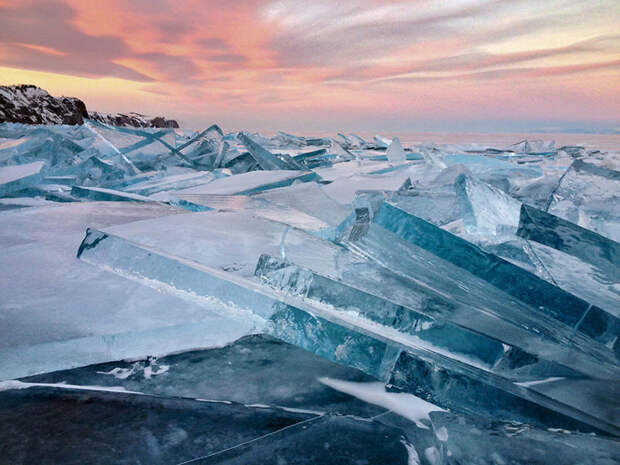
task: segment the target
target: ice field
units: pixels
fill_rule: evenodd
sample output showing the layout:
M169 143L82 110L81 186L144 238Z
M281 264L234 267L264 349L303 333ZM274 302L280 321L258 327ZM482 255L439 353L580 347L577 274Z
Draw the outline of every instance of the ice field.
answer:
M83 126L0 124L0 296L0 430L8 455L30 463L88 463L105 455L111 463L272 463L289 463L518 464L616 464L620 453L620 154L605 147L557 144L549 140L523 140L505 144L463 143L410 143L393 138L338 134L318 137L225 132L216 124L202 131L120 128L89 120ZM48 429L55 432L34 444L19 440L23 433ZM73 455L62 456L60 441L70 444Z

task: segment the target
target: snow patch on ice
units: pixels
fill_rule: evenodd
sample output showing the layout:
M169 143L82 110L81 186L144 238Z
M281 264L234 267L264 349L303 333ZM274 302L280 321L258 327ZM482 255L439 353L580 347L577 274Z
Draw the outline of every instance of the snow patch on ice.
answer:
M47 387L77 390L83 390L107 392L118 392L143 395L143 393L135 391L130 391L121 386L108 386L86 385L76 385L61 383L31 383L14 380L9 380L5 381L0 381L0 392L10 390L27 389L31 387Z
M407 451L408 455L408 465L421 465L420 457L419 456L414 446L406 441L402 440L401 442Z
M436 447L430 447L425 449L424 454L426 458L431 465L440 465L441 461L440 453L439 452Z
M547 383L554 382L556 381L566 379L563 377L551 377L540 380L538 380L523 382L516 382L515 384L520 386L527 387Z
M346 393L366 402L381 406L399 415L412 421L419 427L425 429L429 428L422 420L430 421L429 413L433 411L446 411L435 405L413 395L408 393L386 392L384 383L378 382L363 383L346 381L325 377L317 379L322 383L336 390Z
M442 425L442 427L436 430L435 434L438 440L442 442L446 442L448 439L448 432L446 427Z

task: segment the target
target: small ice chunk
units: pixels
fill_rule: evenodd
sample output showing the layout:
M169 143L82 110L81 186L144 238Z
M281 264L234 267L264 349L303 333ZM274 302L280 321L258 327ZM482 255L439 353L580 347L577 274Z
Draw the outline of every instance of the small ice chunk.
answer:
M470 176L462 174L457 177L455 184L455 188L462 210L464 223L469 233L476 234L485 234L496 235L504 233L515 234L519 225L521 202L490 185L476 180Z
M398 137L394 137L392 141L387 149L386 154L387 158L390 163L400 163L406 161L406 155Z
M373 138L376 147L379 148L387 149L391 142L390 140L378 135Z
M302 168L291 158L283 156L278 157L267 150L247 135L241 132L238 137L248 150L250 154L264 170L293 170Z
M427 165L443 170L448 166L439 154L434 151L434 149L429 149L425 147L420 147L420 153Z
M2 167L0 169L0 197L14 191L27 187L38 182L41 178L41 171L45 163L42 161L38 161L32 163Z

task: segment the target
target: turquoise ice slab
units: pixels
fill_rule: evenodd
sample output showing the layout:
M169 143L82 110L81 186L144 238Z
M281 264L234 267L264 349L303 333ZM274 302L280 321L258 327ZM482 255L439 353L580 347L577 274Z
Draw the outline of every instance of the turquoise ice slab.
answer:
M164 191L177 190L193 187L207 183L217 178L214 173L207 171L199 171L189 170L183 173L164 176L160 176L155 179L148 179L122 188L125 192L148 196Z
M315 150L298 154L293 156L292 158L296 161L300 162L319 156L323 155L327 153L327 149L317 149L319 150Z
M453 360L447 360L439 363L424 356L407 351L401 351L387 382L388 389L411 393L428 401L452 410L497 419L512 420L542 426L565 422L567 429L586 431L580 423L592 414L589 410L581 411L568 404L553 401L549 403L547 397L533 390L498 377L492 377L486 372L474 372L471 367ZM617 436L620 430L617 424L613 425L604 420L597 419L600 425L606 425L605 430ZM574 421L566 420L566 416L573 417ZM533 409L533 403L538 405Z
M240 133L238 136L240 141L245 145L252 156L263 170L295 170L304 169L295 160L290 157L281 156L279 157L271 153L244 133Z
M551 317L520 301L480 278L372 223L366 234L355 241L348 241L344 244L358 255L368 258L382 266L376 266L363 262L349 264L340 256L339 272L332 274L350 285L363 289L388 300L418 311L439 320L446 320L537 355L544 359L554 361L597 378L617 379L619 375L617 360L610 349ZM527 370L520 374L526 377Z
M37 161L31 163L20 165L15 165L0 167L0 197L6 196L8 194L33 186L41 181L44 173L42 171L45 165L44 161Z
M188 195L201 194L244 195L249 195L277 188L288 186L296 182L307 182L321 179L316 173L310 171L286 170L269 170L265 171L255 171L222 178L197 186L179 190L173 193L180 197L184 197Z
M192 166L191 161L176 148L176 136L174 130L170 129L113 127L94 121L88 121L87 126L116 152L124 156L141 169L148 168L158 168L167 164Z
M538 242L576 257L586 262L591 263L610 275L613 280L620 281L620 243L564 219L527 205L523 204L520 211L519 227L517 233L521 237Z
M205 194L186 194L177 198L172 198L170 203L192 211L208 211L212 210L223 211L243 211L248 212L255 216L288 225L293 228L308 232L320 238L334 241L348 226L347 217L343 215L340 222L329 223L320 217L333 219L336 215L329 215L329 210L324 210L326 215L315 216L299 209L287 205L283 202L275 203L256 196ZM304 208L307 211L313 209Z
M563 174L554 190L548 199L545 211L596 232L615 241L620 241L620 191L619 187L620 179L620 171L607 168L586 160L577 159L572 164Z
M379 210L382 200L386 200L403 210L472 242L483 249L535 274L542 279L593 305L591 311L597 307L616 317L620 317L620 308L618 304L618 267L607 260L598 260L600 266L593 264L594 256L578 252L579 245L575 240L572 255L565 245L560 249L538 242L517 236L521 203L492 187L472 179L463 177L459 186L466 187L469 193L462 189L460 197L465 208L461 210L453 185L422 190L416 189L392 193L370 193L358 196L355 203L368 208L374 213ZM610 336L604 343L612 341L614 337L611 331Z
M154 200L148 197L136 194L129 193L112 189L94 187L80 186L72 186L71 193L74 196L95 201L122 201L145 202L153 202Z
M374 219L375 223L392 232L409 242L421 247L442 258L468 271L507 293L571 327L576 329L590 307L589 303L539 278L535 275L493 254L484 251L475 245L427 222L391 204L386 202L381 207Z
M543 244L547 246L578 258L582 261L591 264L594 268L593 272L602 286L606 282L608 287L618 286L620 282L620 244L612 240L563 219L524 204L521 209L519 228L517 234L526 239ZM578 324L577 329L613 349L620 359L620 320L618 316L592 305L582 318ZM609 311L616 310L609 304Z
M479 388L470 395L477 398L475 406L481 403L486 389L490 389L494 396L507 399L520 398L507 404L513 418L527 419L538 424L545 423L538 412L542 409L555 411L544 417L553 425L562 425L573 428L576 420L583 429L589 425L612 432L617 428L588 414L572 408L482 369L458 361L437 353L406 338L399 337L397 331L375 325L352 315L321 306L313 305L294 296L275 292L253 280L244 278L229 272L214 269L187 259L171 256L162 251L134 243L119 237L90 229L79 251L80 257L90 263L100 265L129 277L159 282L180 292L211 297L259 315L269 321L269 332L276 337L337 362L359 369L379 379L386 379L403 350L416 358L425 357L426 362L466 378ZM485 411L489 416L495 413ZM498 389L505 394L497 394Z
M537 357L522 350L480 333L455 325L444 319L436 320L424 314L347 284L312 271L263 254L259 260L255 274L264 282L278 290L326 305L332 305L335 311L354 312L361 317L388 327L393 328L406 335L414 336L422 344L427 343L434 351L448 353L453 357L488 370L510 376L510 372L539 362ZM548 364L544 367L557 374L576 375L573 370L560 365ZM434 302L429 298L427 306L450 307L450 302L437 295ZM417 290L412 286L408 289L413 294ZM358 286L365 285L359 281Z
M403 282L399 283L385 269L381 275L375 271L375 280L369 279L359 267L355 275L359 279L346 283L268 256L262 256L255 272L264 282L289 294L301 296L305 299L329 306L338 312L354 313L358 316L398 330L403 338L410 334L417 344L469 365L480 368L512 380L517 384L523 383L531 389L606 419L615 424L620 424L620 415L612 414L614 407L606 387L613 385L614 381L588 379L574 370L577 366L589 368L589 372L595 374L600 371L600 364L594 360L581 359L580 364L573 350L560 349L558 341L554 353L549 341L534 342L532 337L535 333L523 334L518 327L512 327L513 345L465 328L451 321L459 321L456 316L435 320L394 302L400 301L396 295L403 288L410 294L420 294L421 290L412 283L405 287ZM494 333L478 323L481 319L473 313L473 305L484 306L501 314L504 307L500 304L494 307L492 298L481 298L477 303L459 311L470 314L469 323L475 329ZM452 305L455 312L460 309L459 295L454 296L454 301L447 301L437 294L432 298L432 293L427 290L425 304L421 308L428 311L433 307L447 309ZM387 289L383 297L378 297L376 290L381 287ZM488 321L496 327L501 326L501 320ZM528 347L534 353L526 353L520 346ZM501 335L501 331L495 329L495 335ZM559 364L549 360L563 360ZM470 282L468 286L471 290L474 283ZM373 283L381 284L373 288Z
M392 339L364 334L363 329L353 330L351 326L320 317L291 305L285 305L272 318L274 336L335 361L353 366L374 376L379 373L390 389L411 393L443 407L459 412L475 413L489 418L514 420L541 426L547 426L563 424L568 429L590 431L592 427L616 435L620 434L618 423L611 423L604 418L599 418L588 409L581 410L562 402L548 397L526 386L521 386L504 378L443 355L407 344L400 344Z

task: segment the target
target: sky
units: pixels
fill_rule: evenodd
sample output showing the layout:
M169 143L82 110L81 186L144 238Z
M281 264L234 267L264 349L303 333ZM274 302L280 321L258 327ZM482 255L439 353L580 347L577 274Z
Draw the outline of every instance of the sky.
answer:
M54 94L83 98L89 110L108 112L134 111L177 119L184 126L198 129L216 122L226 129L310 131L356 130L363 131L439 132L616 129L620 127L620 0L416 0L402 1L360 0L272 0L0 0L0 84L33 83Z

